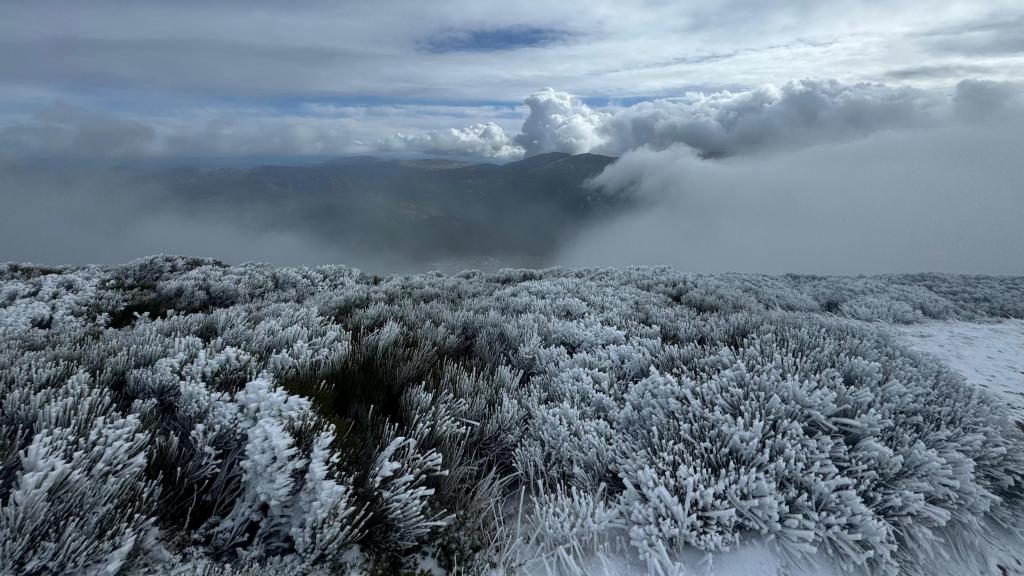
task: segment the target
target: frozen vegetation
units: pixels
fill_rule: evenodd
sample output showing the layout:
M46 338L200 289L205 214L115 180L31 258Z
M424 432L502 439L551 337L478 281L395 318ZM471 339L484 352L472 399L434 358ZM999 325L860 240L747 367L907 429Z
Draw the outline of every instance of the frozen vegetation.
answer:
M693 574L693 558L739 563L765 549L795 570L822 557L836 574L926 575L955 564L966 574L1010 573L998 560L1024 527L1024 427L1006 404L940 362L909 348L877 322L913 325L936 319L981 321L1024 317L1024 278L926 275L855 278L684 274L668 269L503 271L380 277L343 267L285 268L155 256L110 267L0 266L0 574L387 574L417 570L468 573L591 573L604 558L625 558L652 574Z

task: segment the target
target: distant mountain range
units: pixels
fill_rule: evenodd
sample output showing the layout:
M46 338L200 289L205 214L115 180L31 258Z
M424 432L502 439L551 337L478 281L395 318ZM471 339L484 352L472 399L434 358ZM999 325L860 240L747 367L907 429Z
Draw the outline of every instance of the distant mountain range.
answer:
M211 213L270 230L294 231L298 228L322 241L356 250L379 252L397 259L425 262L495 258L511 262L540 263L564 240L582 226L614 208L615 201L586 187L584 182L598 174L616 158L590 154L549 153L502 165L465 163L446 160L388 160L371 157L354 157L328 161L317 165L214 168L183 167L135 170L132 176L156 185L170 206L197 216Z

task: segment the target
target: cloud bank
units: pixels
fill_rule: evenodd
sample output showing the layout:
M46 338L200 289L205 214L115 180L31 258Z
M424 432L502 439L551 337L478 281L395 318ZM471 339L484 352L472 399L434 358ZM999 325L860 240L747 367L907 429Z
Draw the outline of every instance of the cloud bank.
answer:
M767 85L745 90L691 92L678 97L644 101L628 106L609 104L596 107L567 92L546 88L526 97L523 106L438 106L346 107L311 105L284 115L261 109L237 110L232 116L205 109L160 118L111 114L61 102L44 108L27 117L0 127L0 157L64 157L77 158L297 156L335 156L376 153L412 156L447 156L508 161L548 152L593 153L617 156L638 148L664 149L684 144L705 158L798 149L823 143L848 141L886 130L921 129L953 123L980 122L1021 100L1021 85L987 80L964 80L950 89L926 89L870 83L847 84L834 80L799 80L779 86Z
M959 123L907 131L879 131L860 139L828 143L780 153L737 156L713 162L699 158L695 148L680 144L662 150L646 147L627 153L595 180L595 186L606 194L634 194L642 208L592 228L565 249L556 261L571 266L671 265L691 271L847 274L924 271L1024 274L1024 196L1019 192L1024 178L1024 108L1003 103L1002 111L990 111L986 123ZM957 109L968 116L977 113L980 101L1000 93L997 86L970 84L958 91Z
M964 80L951 91L927 90L868 83L846 84L833 80L801 80L778 87L769 85L749 90L686 94L682 97L641 102L630 106L597 110L571 94L548 88L530 95L525 101L529 111L520 133L509 140L502 131L486 145L479 145L480 126L414 136L399 135L392 137L406 144L403 149L426 153L477 153L494 158L510 158L550 152L582 153L589 152L617 156L642 147L660 150L683 144L705 158L797 149L823 143L853 140L881 131L930 128L954 122L980 122L1021 98L1021 87L1003 82Z
M521 123L521 115L514 107L435 105L354 106L305 105L284 113L273 109L239 108L227 113L218 109L169 109L159 115L104 112L84 104L59 101L6 123L0 122L0 158L142 159L161 158L212 159L246 157L330 157L388 152L504 158L519 158L523 153L512 145L505 128ZM473 123L468 129L451 129L446 126L466 122ZM503 154L503 143L512 150Z
M378 145L379 149L390 152L404 152L408 151L428 155L479 157L501 159L517 159L523 156L523 149L513 143L511 139L500 126L492 122L476 124L460 129L452 128L433 130L420 134L397 133L382 140Z
M83 109L62 103L56 103L36 111L30 119L0 129L0 156L30 156L94 157L107 158L130 156L147 151L153 144L156 134L152 127L141 122L102 112Z
M600 109L567 94L545 89L530 98L520 134L495 123L477 122L478 111L445 112L434 121L469 120L467 129L433 128L378 144L397 154L485 155L509 158L550 151L625 152L595 180L595 193L630 198L604 219L594 221L536 264L597 265L669 264L685 270L835 273L930 271L1024 273L1024 196L1019 192L1024 173L1024 94L1018 85L988 81L962 81L950 92L807 81L745 91L724 92ZM345 262L381 269L412 269L426 264L389 257L378 244L356 248L339 232L345 197L271 193L265 206L231 200L224 210L209 210L165 190L140 189L135 181L111 179L103 170L59 172L60 163L0 163L0 242L7 259L64 262L118 261L155 251L202 254L233 260L267 260L279 263ZM150 127L138 120L58 107L0 135L6 146L40 149L57 142L67 154L87 147L109 158L128 150L215 150L237 138L257 150L287 149L286 140L252 130L255 125L315 143L324 128L350 129L333 109L316 110L308 117L317 130L287 131L288 122L221 123L208 119L209 134L189 132L183 123L166 122ZM381 231L413 246L425 245L421 229ZM507 225L510 213L503 209L483 215ZM339 203L331 213L320 204L326 197ZM374 124L375 116L345 112ZM554 226L566 227L561 217L551 216Z
M1024 174L1024 93L1019 84L964 79L951 90L924 90L875 84L806 80L742 91L703 93L598 110L567 93L546 89L527 98L528 116L514 141L526 156L547 152L592 152L622 156L593 182L600 193L630 198L637 208L594 225L555 256L554 263L571 266L671 265L692 271L793 272L841 274L923 271L1024 274L1024 194L1019 193Z
M925 91L874 84L846 85L833 80L821 81L806 80L789 83L781 87L768 86L746 91L688 95L680 99L645 102L625 109L614 115L600 130L605 143L600 150L616 155L641 146L664 148L678 144L685 144L705 155L726 155L784 148L796 148L823 142L851 139L884 129L897 129L926 125L935 122L943 105L942 97Z

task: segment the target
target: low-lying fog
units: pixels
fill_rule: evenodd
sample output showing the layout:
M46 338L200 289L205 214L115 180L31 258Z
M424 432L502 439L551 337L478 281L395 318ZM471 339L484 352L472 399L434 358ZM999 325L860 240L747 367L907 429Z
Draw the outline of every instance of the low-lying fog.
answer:
M355 160L339 172L307 167L244 169L131 168L49 162L6 162L0 168L0 260L79 264L119 262L154 253L208 256L229 262L260 261L281 264L343 263L378 273L511 266L584 266L669 265L692 271L794 272L846 274L919 271L1024 274L1024 138L1020 121L982 125L955 125L897 132L878 132L863 138L784 151L702 159L686 146L632 150L602 171L611 158L548 156L524 163L521 169Z

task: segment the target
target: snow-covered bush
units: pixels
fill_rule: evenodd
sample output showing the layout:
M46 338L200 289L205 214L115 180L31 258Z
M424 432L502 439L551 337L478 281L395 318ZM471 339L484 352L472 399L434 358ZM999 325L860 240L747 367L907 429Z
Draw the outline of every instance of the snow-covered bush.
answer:
M79 573L92 574L117 574L143 567L163 554L154 523L159 493L157 485L145 477L146 450L149 439L137 414L124 415L117 411L108 391L95 387L87 375L78 374L59 386L45 388L26 381L25 387L4 386L2 419L8 442L0 509L0 573L23 574ZM13 446L21 448L16 462L12 457Z
M969 555L967 542L986 547L993 525L1013 533L1024 523L1024 435L1003 407L944 368L905 349L869 322L916 322L933 318L1024 317L1024 279L926 274L848 278L742 275L700 276L667 269L539 270L377 277L342 267L280 268L171 257L152 257L113 267L0 266L0 572L134 574L149 570L225 574L385 572L413 566L413 554L429 554L444 567L483 570L493 561L513 570L527 549L539 554L553 572L583 571L583 556L614 548L631 550L656 572L685 550L719 550L762 538L792 554L827 553L843 570L914 574L931 554ZM525 505L514 531L508 525L509 498Z
M602 552L616 553L617 549L615 545L626 525L621 516L621 508L610 506L605 499L604 485L593 491L583 491L574 487L567 489L560 486L553 490L539 490L532 503L532 512L527 524L532 532L526 546L530 546L548 573L561 573L580 574L585 573L588 559Z

